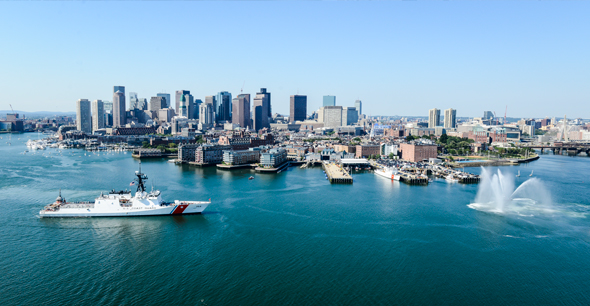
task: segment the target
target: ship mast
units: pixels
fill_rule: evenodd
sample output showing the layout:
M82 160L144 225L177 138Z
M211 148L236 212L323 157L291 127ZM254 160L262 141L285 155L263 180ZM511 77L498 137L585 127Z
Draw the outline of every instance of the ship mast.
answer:
M145 174L141 173L141 160L139 163L139 171L136 171L135 174L137 177L136 182L137 180L137 192L145 192L145 188L144 183L148 178Z

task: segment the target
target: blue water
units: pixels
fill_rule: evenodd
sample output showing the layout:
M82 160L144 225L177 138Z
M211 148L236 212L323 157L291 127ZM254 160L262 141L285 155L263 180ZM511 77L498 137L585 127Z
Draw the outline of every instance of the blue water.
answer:
M83 150L64 150L60 156L55 149L22 155L28 135L21 135L20 143L14 136L10 147L1 139L0 152L3 158L0 170L0 299L2 305L369 305L411 304L416 305L513 305L517 304L586 305L590 303L590 193L589 188L590 158L544 155L537 161L525 165L495 168L509 174L533 172L551 192L554 210L531 215L499 214L470 209L467 205L474 201L478 185L450 184L440 179L427 186L410 186L390 181L370 173L356 174L354 185L330 185L320 168L306 169L293 168L274 175L255 174L249 170L221 171L176 165L160 160L144 161L142 167L149 177L148 185L161 189L165 199L213 200L206 214L180 217L39 219L36 213L55 198L60 187L67 200L92 199L102 191L129 186L138 163L128 154L83 156ZM516 180L517 186L529 177L521 177ZM466 168L467 172L479 172L480 168Z

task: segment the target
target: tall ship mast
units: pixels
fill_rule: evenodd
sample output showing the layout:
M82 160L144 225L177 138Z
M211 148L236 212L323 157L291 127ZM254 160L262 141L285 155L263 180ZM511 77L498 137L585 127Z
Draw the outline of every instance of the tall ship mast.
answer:
M201 214L211 202L210 199L207 201L197 201L175 200L172 202L163 201L160 190L153 190L146 193L145 183L148 179L147 175L141 172L141 162L139 162L139 171L135 171L136 178L131 182L130 186L137 185L135 196L128 190L117 191L113 189L107 194L101 193L94 201L72 202L68 202L61 194L61 189L55 202L44 207L39 213L40 217L120 217L143 216L176 215Z

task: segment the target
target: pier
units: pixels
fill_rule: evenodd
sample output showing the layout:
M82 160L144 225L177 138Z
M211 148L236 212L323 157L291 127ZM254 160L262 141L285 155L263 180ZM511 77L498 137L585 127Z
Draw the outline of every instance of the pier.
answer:
M353 180L349 173L338 165L336 164L324 162L322 166L330 183L335 184L352 184Z

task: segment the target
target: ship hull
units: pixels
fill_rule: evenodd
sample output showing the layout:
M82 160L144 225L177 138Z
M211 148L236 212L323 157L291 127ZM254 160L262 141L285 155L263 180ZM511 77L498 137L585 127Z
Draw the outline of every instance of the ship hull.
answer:
M48 218L52 217L56 218L79 217L130 217L153 216L165 216L198 214L202 213L209 204L208 202L186 205L172 205L161 207L148 207L144 208L132 207L120 207L115 210L103 210L91 208L84 208L60 209L57 211L50 211L44 210L40 211L40 217L44 218Z
M376 170L374 173L379 176L393 180L398 181L400 180L400 175L398 174L394 174L394 173L389 171L385 172L385 171Z

